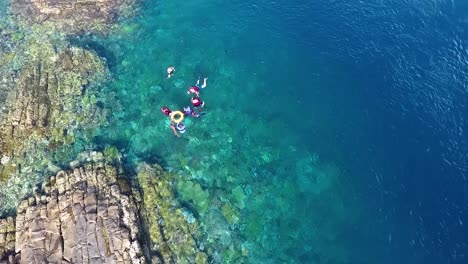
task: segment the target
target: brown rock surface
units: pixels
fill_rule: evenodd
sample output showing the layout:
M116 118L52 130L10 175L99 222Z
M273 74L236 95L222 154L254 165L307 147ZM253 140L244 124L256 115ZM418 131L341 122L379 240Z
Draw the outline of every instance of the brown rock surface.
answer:
M17 208L16 229L12 218L0 220L0 263L144 263L143 253L137 238L139 232L137 223L138 217L137 208L132 198L122 193L117 181L119 170L103 161L97 160L67 171L61 171L44 186L41 193L37 192L21 202Z
M8 258L10 256L14 253L15 237L15 223L14 218L10 217L9 217L5 219L0 219L0 257L4 256Z
M39 24L50 23L56 26L60 29L67 32L77 32L93 30L97 30L102 31L109 27L121 16L128 16L133 12L134 0L11 0L11 6L12 12L17 15L23 20L30 24Z

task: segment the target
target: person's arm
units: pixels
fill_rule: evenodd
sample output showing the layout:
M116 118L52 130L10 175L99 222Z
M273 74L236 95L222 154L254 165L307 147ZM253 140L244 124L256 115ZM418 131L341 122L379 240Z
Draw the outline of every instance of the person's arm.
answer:
M170 126L175 136L180 137L180 135L178 134L176 129L174 125L172 124L170 124Z

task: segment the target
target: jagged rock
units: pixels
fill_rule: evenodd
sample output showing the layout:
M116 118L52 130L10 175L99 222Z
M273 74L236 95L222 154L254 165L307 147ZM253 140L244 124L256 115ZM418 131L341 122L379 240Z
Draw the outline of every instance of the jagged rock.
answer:
M66 32L79 33L85 31L94 30L103 31L108 28L120 17L128 17L133 13L135 0L68 0L64 1L48 0L11 0L11 9L12 13L18 16L29 24L40 24L49 23Z
M132 198L122 193L117 183L118 170L104 161L98 161L88 163L68 171L62 171L50 180L42 194L36 192L27 199L23 200L17 207L16 228L12 217L0 221L0 263L144 263L142 248L137 239L139 235L137 208Z

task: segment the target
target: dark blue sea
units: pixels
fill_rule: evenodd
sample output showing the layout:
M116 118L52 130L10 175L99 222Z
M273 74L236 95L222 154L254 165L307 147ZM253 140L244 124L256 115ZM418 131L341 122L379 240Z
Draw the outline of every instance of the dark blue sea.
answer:
M296 0L284 1L200 0L184 1L148 0L143 2L137 16L121 22L110 35L89 34L69 40L75 45L94 50L107 62L112 80L103 87L97 100L109 111L108 124L96 131L91 143L101 147L115 146L124 154L126 166L135 168L139 162L157 162L181 177L173 189L199 222L208 248L212 248L211 263L391 264L399 263L450 264L468 263L468 136L468 0ZM185 118L186 131L179 139L171 133L168 118L159 111L163 105L177 111L190 104L187 87L207 76L207 84L200 96L206 103L202 118ZM174 66L177 70L169 80L166 76L167 66Z

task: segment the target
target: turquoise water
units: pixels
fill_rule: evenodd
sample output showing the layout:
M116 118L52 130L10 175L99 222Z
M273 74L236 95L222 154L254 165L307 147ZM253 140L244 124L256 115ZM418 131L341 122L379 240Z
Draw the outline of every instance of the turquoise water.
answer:
M102 128L95 140L100 146L115 145L124 152L129 166L140 161L161 161L168 170L177 172L186 179L200 184L210 195L209 204L201 206L191 202L215 253L214 260L220 262L281 263L387 263L381 259L391 252L382 250L388 242L388 231L371 222L372 214L364 201L357 193L356 179L341 162L354 153L342 153L336 129L345 129L359 135L351 144L358 148L366 129L358 107L361 95L352 88L359 79L344 71L343 66L331 61L324 61L319 52L309 49L307 39L301 39L300 32L288 31L307 18L307 4L285 4L269 3L248 4L243 2L195 1L188 3L162 1L146 2L139 17L122 25L119 33L104 38L97 36L76 41L80 45L92 48L106 58L115 80L102 91L102 104L112 109L109 127ZM190 103L190 97L184 92L200 77L208 77L208 87L200 92L206 103L206 116L187 120L187 132L179 138L174 137L168 127L169 121L158 109L166 104L172 109L180 109ZM168 65L176 66L176 72L171 79L166 79L165 70ZM226 217L227 207L234 210L235 220Z

